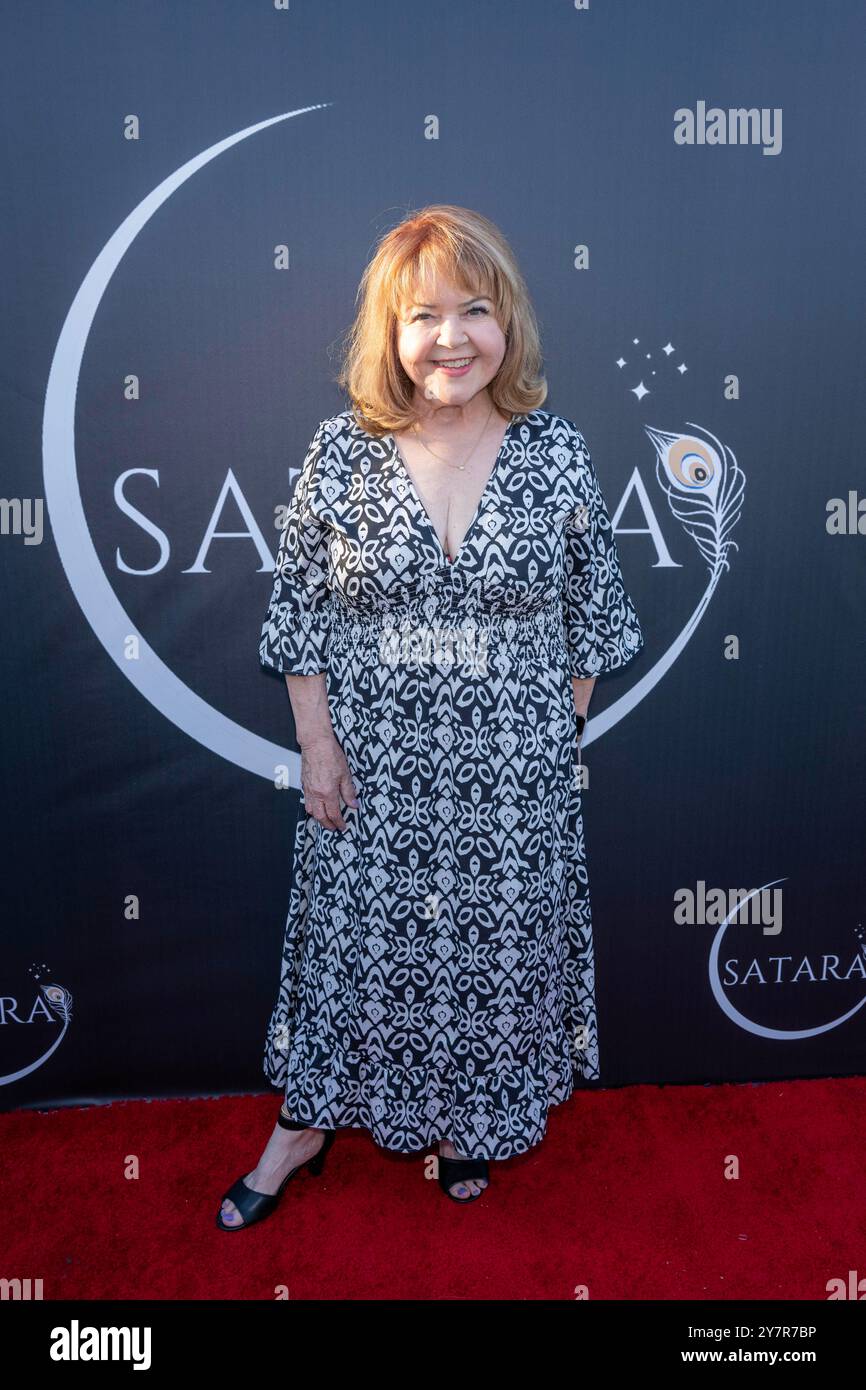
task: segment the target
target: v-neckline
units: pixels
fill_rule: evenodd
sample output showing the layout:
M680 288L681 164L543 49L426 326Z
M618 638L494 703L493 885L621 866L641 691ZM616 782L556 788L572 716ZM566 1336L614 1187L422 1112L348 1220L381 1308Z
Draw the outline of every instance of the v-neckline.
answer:
M385 436L390 442L393 458L404 475L422 517L443 560L449 568L455 567L464 552L481 515L498 474L503 456L510 441L510 435L518 417L514 413L507 425L498 453L472 518L455 555L449 560L444 548L401 453L393 432Z

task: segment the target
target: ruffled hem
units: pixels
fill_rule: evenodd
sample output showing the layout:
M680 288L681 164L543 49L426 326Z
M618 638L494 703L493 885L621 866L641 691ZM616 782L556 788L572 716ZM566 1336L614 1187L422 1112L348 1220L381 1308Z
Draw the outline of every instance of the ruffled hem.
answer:
M463 1157L502 1160L527 1152L545 1137L549 1107L564 1102L587 1081L597 1079L587 1063L558 1056L534 1068L508 1069L494 1075L420 1068L396 1068L347 1055L337 1049L324 1061L321 1046L296 1041L285 1051L276 1046L285 1031L273 1026L269 1029L263 1069L271 1084L284 1092L287 1109L293 1117L315 1127L331 1129L346 1127L367 1129L378 1146L393 1152L415 1153L442 1139L450 1140Z

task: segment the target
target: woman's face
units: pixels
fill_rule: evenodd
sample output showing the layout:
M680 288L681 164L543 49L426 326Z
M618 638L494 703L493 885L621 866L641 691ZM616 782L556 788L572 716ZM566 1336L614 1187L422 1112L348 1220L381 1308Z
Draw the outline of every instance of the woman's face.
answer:
M465 405L493 379L500 367L506 348L505 334L494 316L494 303L484 296L473 297L470 289L439 278L415 291L424 303L414 301L403 306L398 322L397 347L401 363L416 387L416 395L420 400L438 399L443 405Z

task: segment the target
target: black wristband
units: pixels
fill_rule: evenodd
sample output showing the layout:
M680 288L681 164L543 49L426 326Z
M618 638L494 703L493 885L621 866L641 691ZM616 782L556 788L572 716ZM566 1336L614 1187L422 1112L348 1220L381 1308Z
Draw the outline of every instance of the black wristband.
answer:
M582 715L576 714L578 738L582 735L586 724L586 717Z

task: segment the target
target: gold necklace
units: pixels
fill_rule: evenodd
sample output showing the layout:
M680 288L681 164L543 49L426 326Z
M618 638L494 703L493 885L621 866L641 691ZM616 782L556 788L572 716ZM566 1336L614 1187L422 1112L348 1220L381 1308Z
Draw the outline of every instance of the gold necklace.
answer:
M458 464L454 464L438 455L432 450L416 435L421 446L425 448L427 452L447 466L458 471L465 471L469 459L475 451L486 430L494 410L494 405L491 404L490 412L474 445L462 463Z

